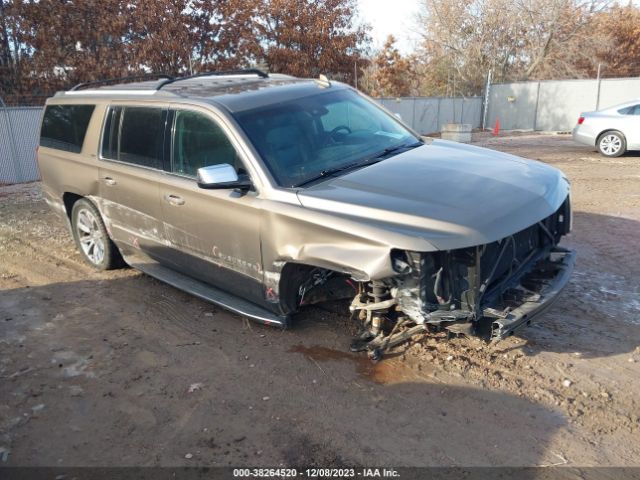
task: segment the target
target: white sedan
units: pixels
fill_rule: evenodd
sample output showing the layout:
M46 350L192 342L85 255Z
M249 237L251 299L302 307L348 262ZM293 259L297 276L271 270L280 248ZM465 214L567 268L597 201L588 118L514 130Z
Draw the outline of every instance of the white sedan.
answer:
M586 112L581 114L573 131L573 137L574 141L594 147L602 154L609 157L617 157L629 150L640 150L640 99L598 111Z

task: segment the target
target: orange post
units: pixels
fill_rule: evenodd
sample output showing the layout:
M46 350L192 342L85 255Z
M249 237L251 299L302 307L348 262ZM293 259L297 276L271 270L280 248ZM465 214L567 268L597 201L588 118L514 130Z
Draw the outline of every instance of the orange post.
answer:
M500 130L500 123L499 118L496 118L496 121L495 126L492 133L495 137L496 136L499 134Z

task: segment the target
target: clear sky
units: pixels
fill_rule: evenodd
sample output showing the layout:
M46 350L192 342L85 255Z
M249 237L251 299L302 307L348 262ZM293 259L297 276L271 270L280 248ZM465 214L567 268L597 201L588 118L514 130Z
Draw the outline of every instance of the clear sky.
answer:
M374 48L380 48L383 44L389 34L393 34L398 40L398 47L402 53L406 53L411 52L419 36L416 34L415 19L419 10L420 0L359 0L359 9L361 18L372 27L371 33Z

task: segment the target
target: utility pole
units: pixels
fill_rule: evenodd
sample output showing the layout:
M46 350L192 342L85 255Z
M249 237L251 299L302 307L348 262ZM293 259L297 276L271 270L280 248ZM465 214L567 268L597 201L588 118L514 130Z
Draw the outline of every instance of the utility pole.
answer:
M356 91L358 88L358 73L357 64L357 60L355 60L354 63L354 84Z
M488 115L489 97L490 89L492 77L492 70L490 69L488 73L483 105L483 113L482 126L482 130L486 130L487 113Z
M596 106L595 110L599 110L600 97L601 83L601 63L598 64L597 75L597 89Z

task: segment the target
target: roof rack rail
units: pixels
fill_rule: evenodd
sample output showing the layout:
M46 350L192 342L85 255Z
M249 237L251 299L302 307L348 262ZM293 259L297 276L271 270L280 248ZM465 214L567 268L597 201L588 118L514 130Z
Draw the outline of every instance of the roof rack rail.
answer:
M159 90L166 85L180 81L192 79L201 77L214 76L239 75L248 74L254 74L262 78L267 78L269 77L268 73L258 69L239 69L237 70L217 71L205 72L197 74L181 77L171 78L163 81L157 86L157 90Z
M164 84L164 82L173 80L175 78L165 74L142 74L130 76L107 79L89 82L80 83L71 88L69 91L75 91L89 87L100 85L106 85L115 83L130 82L140 80L163 79L162 83L155 88L158 89Z

